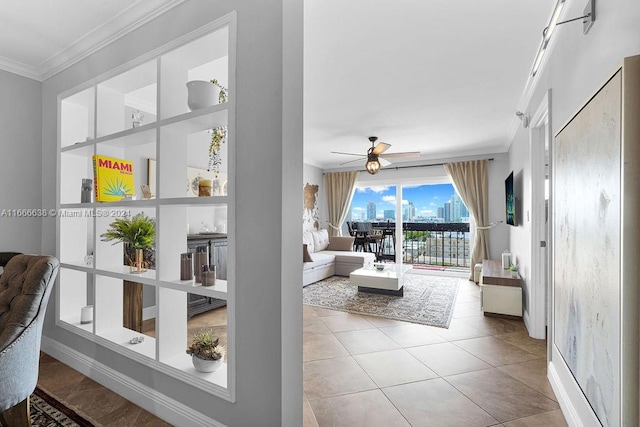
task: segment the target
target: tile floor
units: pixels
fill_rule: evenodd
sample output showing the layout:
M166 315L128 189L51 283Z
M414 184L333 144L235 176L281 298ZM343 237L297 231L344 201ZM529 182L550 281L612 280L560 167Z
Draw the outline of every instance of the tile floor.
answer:
M305 306L304 311L303 347L304 427L325 426L465 426L550 427L567 426L546 376L546 341L529 338L522 321L483 316L479 309L479 288L472 282L462 279L450 329L444 329Z
M522 321L485 317L479 311L479 288L473 283L462 279L450 329L438 328L305 306L303 337L303 403L304 427L322 426L466 426L493 426L522 427L543 425L547 427L567 426L546 376L546 342L529 338ZM105 426L167 426L161 420L47 355L42 356L39 384L56 396ZM190 326L217 324L227 316L217 310L192 318Z

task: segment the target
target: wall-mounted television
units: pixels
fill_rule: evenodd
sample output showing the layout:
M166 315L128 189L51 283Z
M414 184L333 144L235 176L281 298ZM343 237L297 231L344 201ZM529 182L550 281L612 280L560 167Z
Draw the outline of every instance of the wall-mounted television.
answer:
M505 181L505 189L506 211L506 223L513 226L517 226L516 215L516 207L514 189L514 175L512 171Z

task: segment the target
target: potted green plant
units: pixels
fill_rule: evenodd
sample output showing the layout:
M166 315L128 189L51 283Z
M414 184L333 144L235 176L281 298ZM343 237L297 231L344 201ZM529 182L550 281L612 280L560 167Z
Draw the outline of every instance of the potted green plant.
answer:
M213 171L217 174L219 170L222 160L220 153L221 146L226 140L228 129L226 125L214 128L210 130L211 134L211 141L209 145L208 155L209 153L208 170Z
M131 247L135 252L135 260L129 258L128 262L131 267L131 272L136 273L140 273L146 271L143 253L144 249L149 249L153 247L155 239L155 224L154 220L148 217L143 213L139 213L132 217L128 216L117 219L111 223L105 233L101 234L102 241L115 241L113 244L121 242Z
M218 80L214 78L214 79L210 80L210 82L217 86L220 90L218 96L218 102L221 104L226 102L228 98L228 89L220 84L219 84Z
M187 348L186 353L192 356L192 362L196 370L200 372L214 372L222 365L225 352L225 347L219 344L219 337L216 337L213 331L209 329L197 331L194 335L191 345Z
M511 273L512 277L517 278L518 276L518 266L516 265L511 265L508 269Z

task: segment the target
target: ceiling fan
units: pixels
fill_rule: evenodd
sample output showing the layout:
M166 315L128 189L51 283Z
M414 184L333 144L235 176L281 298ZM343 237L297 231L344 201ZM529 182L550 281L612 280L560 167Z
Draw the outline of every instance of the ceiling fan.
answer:
M383 167L387 166L392 163L386 159L399 158L412 158L421 156L419 152L408 152L390 153L384 154L391 146L390 144L383 142L379 142L376 146L377 136L371 136L368 138L371 143L371 147L367 150L367 154L359 154L333 151L330 153L356 156L363 158L367 157L367 161L365 167L368 173L375 174ZM340 164L342 165L361 160L358 159L342 163Z

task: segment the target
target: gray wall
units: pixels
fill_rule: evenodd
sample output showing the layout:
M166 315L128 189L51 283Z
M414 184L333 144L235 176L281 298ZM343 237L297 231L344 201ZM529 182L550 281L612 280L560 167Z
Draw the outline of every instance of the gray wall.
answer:
M166 376L55 326L52 315L48 317L44 332L48 337L74 349L95 360L226 425L235 426L302 425L302 359L301 252L300 183L302 179L301 119L302 103L302 5L295 1L273 0L258 2L250 0L225 1L191 0L181 4L171 11L44 82L43 87L43 130L42 157L54 159L56 151L56 98L58 94L108 71L234 10L238 13L237 60L236 205L236 299L235 310L236 404L231 403L202 392L188 384ZM55 162L46 162L42 171L43 205L55 205ZM55 251L55 222L48 219L43 222L42 249L51 252ZM266 220L256 222L256 211ZM52 300L50 315L56 302Z
M0 158L2 162L0 169L0 211L18 209L42 209L42 189L39 183L42 178L41 170L42 162L42 134L41 130L42 110L41 83L31 79L0 70ZM15 251L27 253L40 253L41 223L39 217L15 217L5 212L0 218L0 251ZM55 155L46 161L55 163ZM55 207L55 204L43 207L50 208ZM47 253L54 254L53 249Z
M558 26L553 37L556 44L549 57L529 102L522 110L530 116L535 112L547 91L551 88L551 125L554 136L564 125L610 76L619 66L624 57L640 54L640 34L638 23L640 16L640 3L636 0L610 0L596 2L596 20L588 35L582 35L582 24L578 22ZM565 369L562 360L552 360L553 371L557 372L558 383L574 412L580 418L573 421L587 425L597 424L570 372ZM529 156L529 131L519 128L509 153L510 168L522 172L523 200L524 209L530 209L531 170ZM512 247L517 253L520 264L530 268L530 230L526 225L513 231L510 238ZM568 0L563 20L583 15L585 2ZM541 284L528 284L528 286L544 286Z

